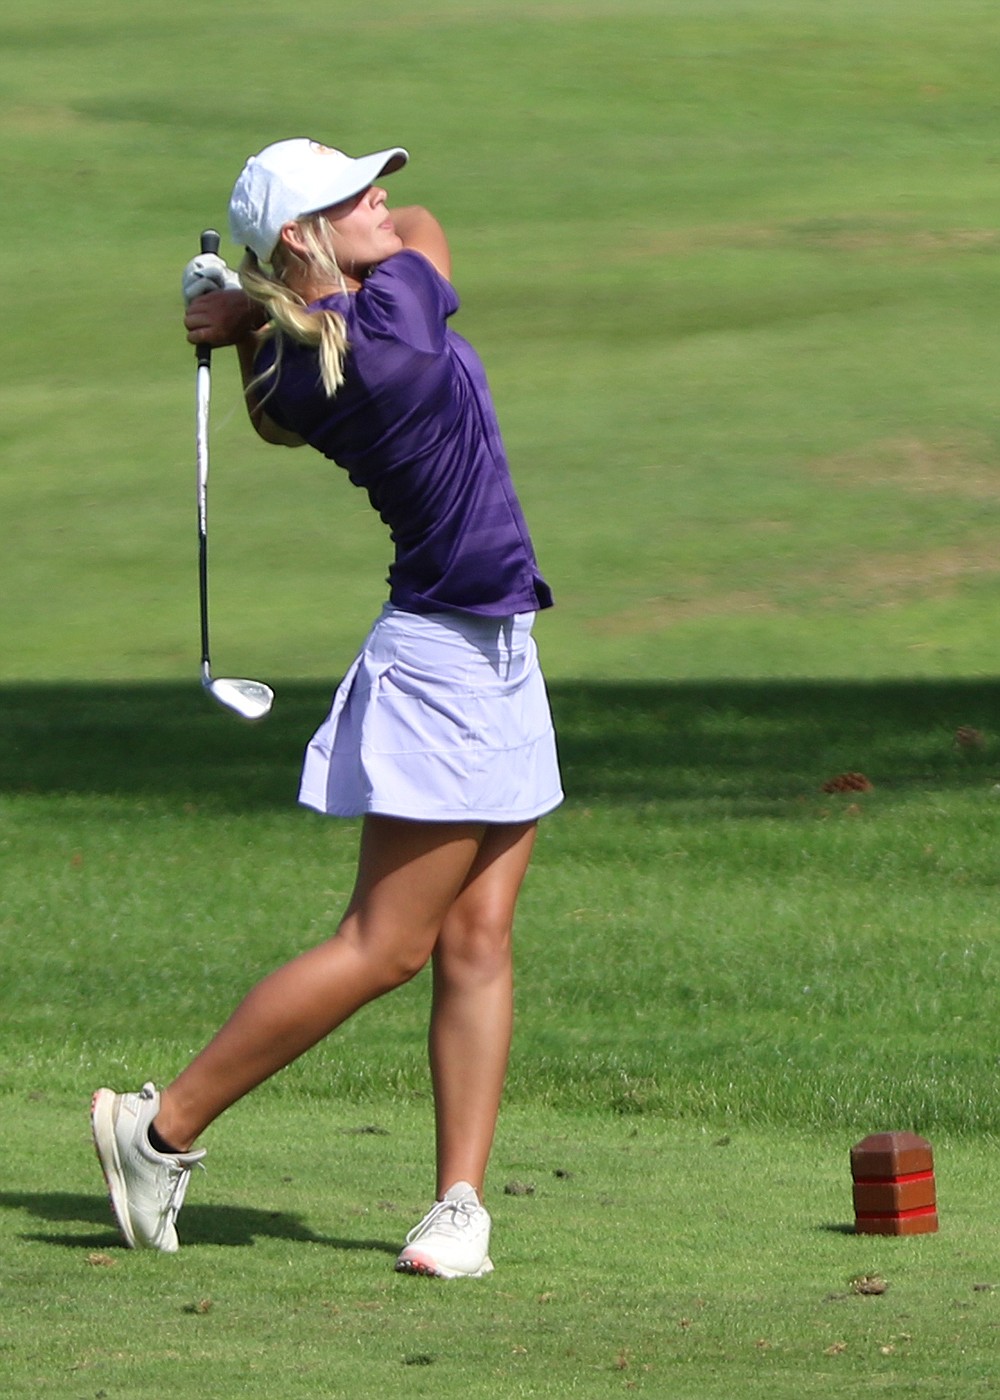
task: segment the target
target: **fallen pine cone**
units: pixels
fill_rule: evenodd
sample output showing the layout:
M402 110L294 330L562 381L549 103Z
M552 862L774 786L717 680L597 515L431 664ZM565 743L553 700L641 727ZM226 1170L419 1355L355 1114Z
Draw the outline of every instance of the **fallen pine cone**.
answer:
M867 792L873 790L873 785L864 774L857 772L848 772L832 778L823 784L821 790L826 793L857 792Z

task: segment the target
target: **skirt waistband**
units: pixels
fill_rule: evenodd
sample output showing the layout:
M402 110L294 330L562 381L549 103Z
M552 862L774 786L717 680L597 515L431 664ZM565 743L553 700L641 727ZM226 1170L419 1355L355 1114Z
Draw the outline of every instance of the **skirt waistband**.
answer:
M533 648L532 631L536 613L531 612L499 617L488 617L452 612L440 612L421 614L405 611L391 604L385 604L366 641L366 650L373 659L382 661L405 656L412 645L415 658L427 659L440 649L464 653L468 657L478 657L499 674L508 672L511 664L522 660Z

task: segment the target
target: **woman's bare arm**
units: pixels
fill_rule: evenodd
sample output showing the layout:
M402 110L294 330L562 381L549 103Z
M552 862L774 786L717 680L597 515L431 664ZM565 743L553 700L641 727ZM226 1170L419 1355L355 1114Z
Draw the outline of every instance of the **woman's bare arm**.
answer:
M248 414L253 427L262 439L272 444L292 447L304 445L303 438L282 428L267 415L255 391L246 392L255 377L254 360L259 345L258 334L263 314L262 308L242 291L207 292L191 302L184 317L189 339L192 344L208 344L215 348L233 345L237 352Z
M451 280L451 256L446 236L440 223L427 209L419 206L408 206L390 210L395 230L405 247L422 253L446 280Z

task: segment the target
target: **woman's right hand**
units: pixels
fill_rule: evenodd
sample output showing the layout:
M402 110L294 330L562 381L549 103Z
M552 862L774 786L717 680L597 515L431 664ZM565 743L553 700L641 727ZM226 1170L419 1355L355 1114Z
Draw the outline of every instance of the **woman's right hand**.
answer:
M214 348L238 344L253 336L260 319L261 308L241 290L209 291L193 299L185 312L184 321L188 341L195 345L208 345Z

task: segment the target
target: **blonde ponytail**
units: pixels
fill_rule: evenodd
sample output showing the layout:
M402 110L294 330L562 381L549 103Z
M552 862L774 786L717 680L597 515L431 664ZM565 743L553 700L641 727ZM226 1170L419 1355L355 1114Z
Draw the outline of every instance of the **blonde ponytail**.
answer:
M239 270L245 292L263 305L268 315L268 322L261 334L265 338L281 333L298 343L318 350L321 381L328 397L333 397L344 382L344 364L349 346L345 318L338 312L324 309L308 311L304 299L285 282L290 265L301 261L279 244L272 261L273 271L268 272L249 250ZM327 231L319 216L307 216L298 221L309 255L309 273L318 281L339 285L346 295L348 288L325 235ZM280 361L280 336L277 352L272 368L248 386L248 392L254 391L277 372Z

